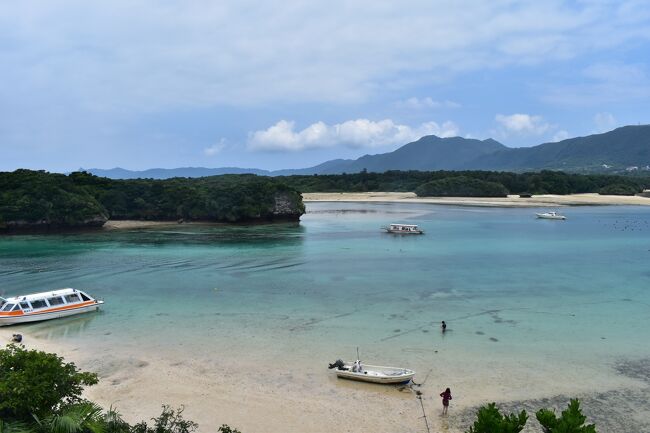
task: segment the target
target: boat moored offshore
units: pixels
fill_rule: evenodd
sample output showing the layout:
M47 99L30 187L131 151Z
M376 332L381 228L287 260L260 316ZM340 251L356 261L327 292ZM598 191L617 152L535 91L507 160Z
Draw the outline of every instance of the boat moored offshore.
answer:
M414 224L409 224L393 223L388 226L381 228L389 233L402 234L423 234L424 231Z
M566 220L566 216L559 214L554 211L549 212L541 213L536 213L537 218L544 219L565 220Z
M105 302L98 300L83 291L71 288L65 288L52 291L5 298L0 297L0 326L12 325L58 318L95 311Z

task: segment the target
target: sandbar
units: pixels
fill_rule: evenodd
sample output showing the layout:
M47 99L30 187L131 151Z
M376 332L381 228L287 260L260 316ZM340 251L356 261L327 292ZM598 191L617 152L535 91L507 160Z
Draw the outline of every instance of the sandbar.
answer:
M462 206L507 207L546 207L569 206L608 205L637 205L650 206L650 198L641 196L624 196L600 195L595 193L562 195L535 195L530 198L521 198L517 195L510 195L506 197L418 197L412 192L357 192L353 193L302 193L303 202L389 202L422 203Z

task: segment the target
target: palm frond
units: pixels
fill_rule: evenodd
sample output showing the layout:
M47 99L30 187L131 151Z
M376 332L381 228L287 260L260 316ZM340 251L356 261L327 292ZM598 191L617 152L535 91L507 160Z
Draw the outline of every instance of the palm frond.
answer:
M102 409L97 405L88 401L62 407L57 414L54 414L44 420L43 424L47 426L48 433L80 433L85 430L89 430L93 433L104 433L102 414Z
M34 433L34 429L26 423L18 421L5 421L0 418L0 433Z

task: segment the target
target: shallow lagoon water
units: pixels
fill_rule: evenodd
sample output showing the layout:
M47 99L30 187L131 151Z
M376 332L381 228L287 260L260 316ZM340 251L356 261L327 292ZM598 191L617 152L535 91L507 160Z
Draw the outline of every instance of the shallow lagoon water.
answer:
M495 371L494 387L516 400L531 391L509 389L500 366L521 377L513 382L525 388L527 366L539 371L530 378L534 385L554 380L553 370L572 368L597 376L624 360L646 359L650 352L650 209L639 207L566 207L567 221L536 220L533 213L541 210L442 206L424 204L348 203L309 203L300 224L237 226L178 225L161 228L77 234L10 236L0 238L0 294L9 295L68 286L82 288L107 301L101 313L18 327L42 339L161 352L181 349L187 356L245 358L252 363L267 363L289 358L305 364L325 364L339 357L352 359L359 345L363 360L412 367L423 373L441 367L465 376L480 360ZM380 232L380 226L393 222L416 222L427 232L422 236L397 236ZM439 330L440 320L446 320L450 329L443 337Z

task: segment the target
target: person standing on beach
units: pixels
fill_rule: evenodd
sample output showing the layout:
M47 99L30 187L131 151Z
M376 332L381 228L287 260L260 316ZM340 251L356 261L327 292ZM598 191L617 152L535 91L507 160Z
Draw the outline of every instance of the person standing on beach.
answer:
M444 320L443 322L442 320L441 327L442 333L445 333L446 331L447 325Z
M440 397L442 397L443 410L441 414L446 415L448 411L449 403L449 402L452 398L450 388L446 388L446 390L440 394Z

